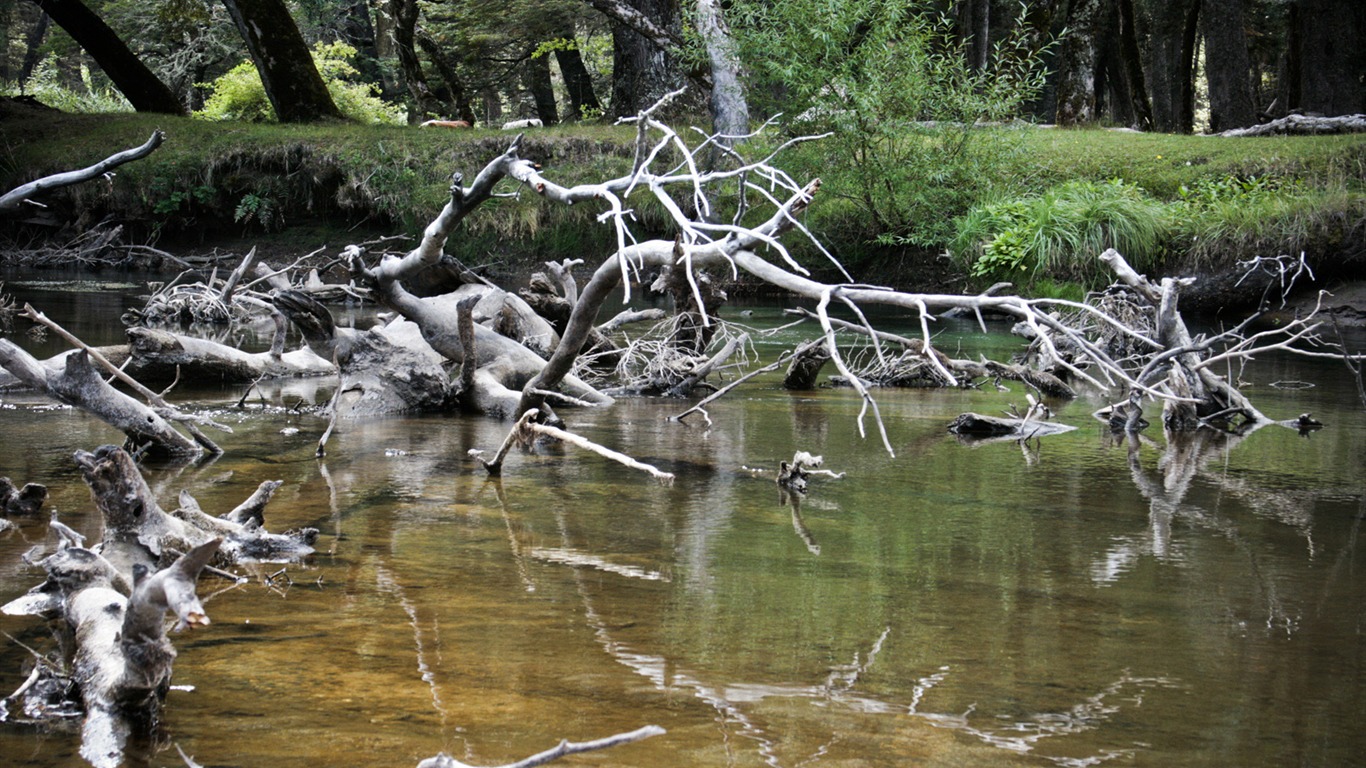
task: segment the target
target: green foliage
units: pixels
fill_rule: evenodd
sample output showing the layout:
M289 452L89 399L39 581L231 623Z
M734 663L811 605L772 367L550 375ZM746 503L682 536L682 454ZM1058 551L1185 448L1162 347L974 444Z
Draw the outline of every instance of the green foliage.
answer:
M313 60L336 105L346 117L361 123L399 125L405 122L405 115L401 107L389 104L380 99L374 86L351 82L359 73L349 61L356 55L356 49L342 42L326 43L319 42L312 49ZM195 113L197 117L212 120L227 120L251 122L273 122L276 118L256 69L250 60L239 64L207 86L211 91L202 110Z
M879 0L791 0L781 3L738 0L729 16L744 60L754 74L751 100L758 113L787 112L796 131L832 133L828 140L795 153L798 162L829 182L827 189L854 200L873 223L872 234L884 242L928 246L941 245L951 234L950 220L990 189L993 168L1006 162L1020 147L1020 132L1007 128L985 126L1010 120L1043 84L1039 52L1030 50L1021 34L1002 40L994 50L990 66L978 71L968 65L962 41L955 39L948 19L934 14L928 3Z
M69 84L62 79L56 53L41 60L22 89L17 84L6 81L0 83L0 96L30 95L45 105L65 112L94 114L124 112L133 112L132 107L122 94L110 86L97 84L88 66L80 64L80 85Z
M163 216L185 213L196 204L207 206L213 202L215 190L211 185L199 183L185 187L177 186L175 182L159 177L150 186L152 210L156 214Z
M1122 252L1138 270L1148 269L1159 258L1168 227L1166 206L1146 195L1139 187L1119 180L1098 183L1083 181L1065 183L1033 198L1011 200L976 207L958 221L952 249L974 277L1019 279L1019 272L1087 283L1098 277L1095 257L1111 246Z

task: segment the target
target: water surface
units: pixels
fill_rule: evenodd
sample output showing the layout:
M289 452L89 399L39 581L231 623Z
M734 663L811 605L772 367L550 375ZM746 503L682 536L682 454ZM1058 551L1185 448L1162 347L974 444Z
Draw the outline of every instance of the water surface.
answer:
M180 766L172 741L207 766L405 766L443 750L471 764L505 764L555 744L660 724L668 735L571 760L583 765L718 766L1348 765L1366 750L1362 629L1366 589L1356 563L1366 499L1366 415L1343 365L1267 357L1241 374L1260 409L1282 419L1310 410L1329 427L1306 438L1278 427L1171 450L1156 429L1133 451L1104 434L1088 415L1099 399L1060 404L1060 420L1081 428L1027 448L1013 442L967 447L944 431L953 415L1023 404L1023 391L877 391L896 458L882 450L871 420L860 437L857 396L844 389L789 394L770 376L711 405L711 424L667 421L690 403L660 399L623 400L609 410L567 413L575 432L678 475L672 488L572 447L511 454L502 480L489 479L466 451L499 445L507 425L460 416L389 419L341 427L321 461L312 454L325 423L311 407L331 391L327 380L274 387L237 410L240 388L181 388L172 395L233 425L225 457L201 465L147 467L165 507L186 487L213 513L229 510L267 478L285 481L266 513L269 528L320 527L319 554L302 565L256 567L252 583L218 593L207 603L213 625L177 638L176 685L166 703L163 733L131 755L129 765ZM0 475L47 484L63 521L95 537L99 526L70 454L121 438L91 417L23 395L2 396ZM0 746L6 765L81 766L74 733L1 725ZM123 293L100 298L16 288L54 317L68 304L87 335L116 331ZM51 648L46 629L28 619L0 616L0 690L21 683L28 647ZM48 538L40 520L0 537L0 600L9 600L40 580L19 555ZM814 478L806 497L781 497L771 471L798 449L820 454L844 479ZM945 342L967 354L1013 346L1011 338L956 325ZM770 327L784 322L775 307L759 307L743 322ZM1270 386L1290 379L1315 383L1304 390ZM770 356L797 336L759 345ZM227 586L204 578L202 595Z

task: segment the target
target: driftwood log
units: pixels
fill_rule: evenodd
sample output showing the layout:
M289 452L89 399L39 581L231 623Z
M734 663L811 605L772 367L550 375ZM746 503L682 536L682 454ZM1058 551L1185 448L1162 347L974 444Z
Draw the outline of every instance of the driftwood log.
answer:
M122 763L124 746L132 732L149 729L155 722L169 685L176 653L166 634L166 611L176 614L178 628L206 625L210 622L195 592L195 580L217 551L221 540L211 539L180 556L166 568L153 572L142 564L126 573L96 551L77 546L64 546L38 563L47 574L47 580L28 594L4 606L5 614L35 614L55 620L60 645L71 649L69 685L77 688L83 714L81 756L97 768L114 768ZM33 684L27 687L35 695L46 695L52 686ZM28 712L37 712L51 705L47 701L23 708Z

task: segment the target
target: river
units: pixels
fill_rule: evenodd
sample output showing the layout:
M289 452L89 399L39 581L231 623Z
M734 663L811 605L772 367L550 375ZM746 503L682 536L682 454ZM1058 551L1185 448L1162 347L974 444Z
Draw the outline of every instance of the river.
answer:
M1150 429L1134 454L1090 419L1097 397L1056 404L1059 420L1081 428L1026 447L1014 442L966 446L945 431L961 411L995 412L1025 399L1022 390L875 391L896 457L883 450L871 420L859 435L859 399L848 389L790 393L766 376L708 407L712 424L668 421L688 403L654 398L623 400L609 410L566 412L573 431L678 475L671 488L574 447L511 454L501 480L490 479L466 451L497 448L508 426L469 416L396 418L341 426L322 460L313 457L329 380L271 386L236 408L243 388L179 387L170 397L232 425L221 459L187 466L148 465L146 475L167 508L185 487L213 514L231 509L265 479L284 480L265 517L270 530L319 527L319 553L301 565L255 567L241 587L207 576L199 583L213 624L172 638L179 652L159 734L129 750L129 766L183 766L173 744L207 767L410 766L442 750L476 766L507 763L555 745L659 724L666 735L568 760L565 764L639 766L1219 766L1350 765L1366 753L1366 642L1366 547L1366 413L1343 363L1265 356L1241 372L1246 392L1274 419L1311 412L1328 426L1305 437L1281 427L1169 449L1159 429ZM62 521L96 538L99 524L70 454L122 438L89 416L20 393L0 395L0 475L48 485ZM7 289L94 342L117 339L119 315L141 288L33 284L12 279ZM75 732L0 723L0 762L17 766L82 766ZM53 647L47 629L29 618L0 616L0 693L21 683L29 650ZM42 580L19 559L32 545L49 542L43 521L24 521L0 538L0 603ZM842 479L814 477L806 497L780 497L772 470L799 449L821 454ZM1015 346L1002 326L950 325L939 345L963 356ZM785 323L775 304L724 313L760 329ZM768 358L799 338L791 329L758 344ZM46 355L61 348L19 331L9 337Z

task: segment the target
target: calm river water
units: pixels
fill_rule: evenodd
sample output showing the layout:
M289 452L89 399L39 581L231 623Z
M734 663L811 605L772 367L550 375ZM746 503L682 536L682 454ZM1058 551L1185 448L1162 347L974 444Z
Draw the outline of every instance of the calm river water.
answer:
M714 425L666 421L688 404L658 399L623 400L609 410L567 412L574 431L678 475L671 488L572 447L510 456L502 481L488 479L466 451L499 445L507 425L470 417L401 418L341 427L322 461L312 455L324 421L300 405L325 401L330 381L288 383L236 410L240 388L181 390L175 395L194 409L212 410L237 431L217 437L228 455L205 464L146 469L167 508L185 487L212 513L228 511L267 478L285 481L266 513L269 528L320 527L319 554L267 585L261 578L214 595L207 604L213 625L177 637L175 681L158 741L138 747L129 765L182 766L172 743L206 766L291 768L409 766L442 750L476 766L507 763L554 745L659 724L667 735L566 760L566 764L614 766L1326 766L1358 764L1366 750L1366 645L1362 638L1366 607L1366 413L1343 364L1265 358L1242 372L1247 392L1275 419L1311 411L1329 426L1306 438L1279 426L1172 450L1152 428L1133 457L1088 417L1098 399L1059 404L1061 421L1081 427L1028 451L1011 442L968 447L944 430L960 411L995 412L1024 398L1018 385L1010 391L877 391L896 459L858 431L858 400L846 389L789 394L772 377L738 390L709 408ZM47 484L63 521L95 537L99 526L70 454L121 438L93 418L22 395L0 395L0 475ZM11 281L9 289L92 340L116 338L129 291L50 292ZM75 734L0 724L0 764L79 767ZM48 537L42 520L0 536L0 601L9 601L41 579L19 556ZM29 647L50 649L50 635L31 619L0 616L0 690L21 683ZM821 454L844 479L814 478L805 499L780 499L770 471L799 449ZM1014 346L1011 338L956 325L939 345L963 355ZM770 328L783 322L776 307L759 307L742 321ZM759 345L771 357L798 336L790 332ZM49 354L60 347L15 333L9 338ZM201 595L227 584L203 578Z

